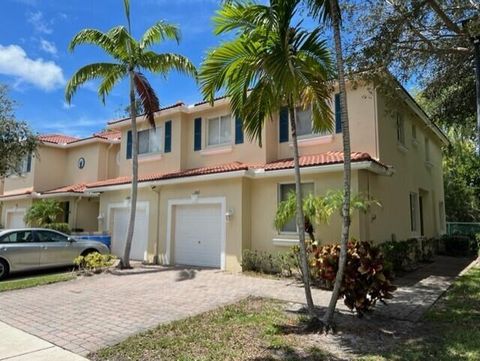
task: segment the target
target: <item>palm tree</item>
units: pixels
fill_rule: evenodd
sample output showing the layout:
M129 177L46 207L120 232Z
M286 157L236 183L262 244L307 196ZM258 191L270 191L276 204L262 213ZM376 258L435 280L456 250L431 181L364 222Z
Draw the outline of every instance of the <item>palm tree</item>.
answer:
M341 286L343 279L347 256L347 246L349 235L351 219L350 215L351 189L351 153L349 123L344 65L341 35L341 10L338 0L305 0L313 16L317 17L321 22L331 25L333 29L335 46L336 67L338 78L340 98L341 119L343 139L344 169L344 192L342 214L343 218L341 236L341 247L339 265L332 294L327 311L324 316L323 321L328 328L333 322L334 313L339 295Z
M148 49L153 45L169 39L179 42L180 38L180 33L177 27L162 21L157 22L145 32L139 42L131 36L130 6L129 0L124 0L124 7L128 27L118 26L113 28L105 33L95 29L85 29L76 34L70 43L69 50L73 51L78 44L91 44L99 47L115 60L114 62L95 63L84 66L75 73L67 84L65 92L66 99L69 104L78 87L91 80L96 79L102 79L97 92L104 104L105 98L116 84L124 78L128 78L130 83L130 93L129 91L131 125L132 129L132 172L131 203L129 223L124 253L120 263L121 268L130 268L129 258L134 229L137 198L138 166L138 143L136 117L137 117L135 91L140 99L147 119L153 128L155 126L154 113L159 110L159 100L147 79L141 71L145 70L164 76L173 69L189 75L196 76L196 70L192 63L186 58L178 54L166 53L159 54Z
M283 106L287 106L289 115L294 155L296 201L296 223L299 235L300 253L306 299L309 313L312 319L317 319L311 294L305 242L305 231L303 210L295 112L295 106L312 107L312 123L315 131L332 129L332 113L330 109L330 98L327 83L332 74L331 59L326 43L320 39L321 32L319 28L309 31L302 28L300 23L293 23L301 0L271 0L269 5L262 5L247 0L225 2L214 19L216 34L234 32L236 37L209 51L201 67L199 77L204 97L213 104L216 92L222 89L231 100L232 112L243 119L243 127L248 137L261 143L262 131L266 117L271 119Z

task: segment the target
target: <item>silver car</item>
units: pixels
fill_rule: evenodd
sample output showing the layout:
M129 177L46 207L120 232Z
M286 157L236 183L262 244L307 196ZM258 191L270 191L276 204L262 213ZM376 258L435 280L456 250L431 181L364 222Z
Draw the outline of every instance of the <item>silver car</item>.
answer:
M57 231L46 229L34 229L27 228L23 229L18 229L4 230L0 231L0 280L4 278L10 273L21 271L32 270L73 265L73 260L78 256L94 252L98 252L102 254L109 253L108 247L101 242L85 240L77 240L67 235Z

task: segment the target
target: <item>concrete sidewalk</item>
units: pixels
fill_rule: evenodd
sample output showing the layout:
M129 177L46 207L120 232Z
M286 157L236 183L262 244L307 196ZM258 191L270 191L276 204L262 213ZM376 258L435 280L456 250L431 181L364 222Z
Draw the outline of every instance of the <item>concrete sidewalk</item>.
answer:
M0 360L19 361L81 361L87 359L54 345L35 336L29 334L16 328L10 326L0 321Z

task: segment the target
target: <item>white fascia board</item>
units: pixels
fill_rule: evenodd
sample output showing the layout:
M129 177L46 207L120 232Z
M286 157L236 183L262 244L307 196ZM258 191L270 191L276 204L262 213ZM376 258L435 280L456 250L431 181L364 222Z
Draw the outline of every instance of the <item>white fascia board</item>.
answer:
M155 112L154 116L155 120L156 118L172 116L172 115L180 113L188 113L187 107L183 105L184 106L178 106L167 109L162 110ZM121 128L129 127L131 123L131 118L126 118L119 121L112 123L107 123L107 129L116 130L123 129ZM147 122L147 118L143 115L137 117L136 120L137 124L141 124Z
M119 140L109 140L101 138L95 137L93 138L88 138L84 140L81 140L70 143L60 144L45 142L41 142L41 145L44 146L63 149L76 147L77 146L81 146L90 144L95 143L116 144L120 144L122 142Z
M45 199L50 198L71 197L89 197L91 198L95 197L99 197L99 194L97 193L90 192L86 193L72 192L64 192L60 193L42 194L40 194L34 198Z

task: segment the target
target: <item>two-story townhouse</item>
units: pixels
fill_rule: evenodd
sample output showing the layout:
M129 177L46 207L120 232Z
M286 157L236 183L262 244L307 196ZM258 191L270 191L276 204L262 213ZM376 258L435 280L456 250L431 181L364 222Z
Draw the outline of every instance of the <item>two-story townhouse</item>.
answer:
M139 164L139 192L132 258L169 264L173 263L215 267L239 272L243 249L254 249L272 252L281 251L298 242L296 228L293 221L278 232L272 224L278 203L293 189L293 166L288 114L284 109L272 119L267 120L262 135L262 148L243 134L241 123L231 112L228 98L218 98L214 104L200 103L190 106L179 103L158 112L155 117L156 128L152 129L142 117L138 118L140 151ZM348 89L352 155L352 190L379 200L383 206L352 216L351 237L379 242L386 240L436 236L444 232L445 226L441 147L449 141L401 86L395 89L397 96L394 102L375 88L360 84ZM321 195L329 190L342 188L343 166L342 139L338 95L331 98L334 115L334 133L314 134L312 130L310 109L297 108L303 186L305 191ZM112 233L112 251L122 254L127 226L130 195L131 143L130 118L109 122L109 128L122 133L118 164L118 177L87 184L86 191L100 193L99 230ZM341 218L333 215L330 223L317 228L317 238L323 242L334 242L339 239Z
M95 134L87 138L78 138L69 136L53 134L39 136L39 146L37 152L29 156L24 162L19 171L5 178L3 190L0 196L2 207L0 224L8 228L19 228L25 226L24 217L26 212L33 202L47 198L53 198L59 201L63 211L57 222L66 222L73 230L90 232L98 230L98 216L99 202L98 195L87 191L85 185L89 183L118 176L117 156L120 145L120 133L108 131Z

